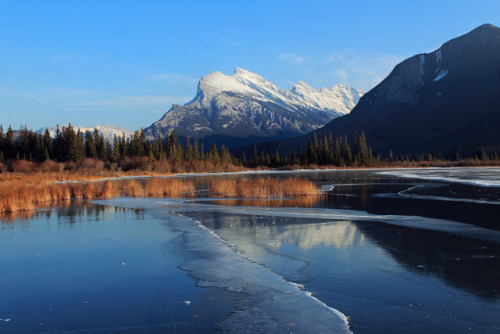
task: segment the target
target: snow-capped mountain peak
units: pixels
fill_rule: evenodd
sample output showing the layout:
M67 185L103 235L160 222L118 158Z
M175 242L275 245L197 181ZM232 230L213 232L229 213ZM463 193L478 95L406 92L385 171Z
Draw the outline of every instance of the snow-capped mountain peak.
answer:
M301 80L289 90L280 89L276 85L257 74L241 68L236 68L232 76L226 75L219 71L213 72L206 76L203 76L199 83L197 95L194 100L185 105L195 104L199 107L209 107L213 99L221 93L227 92L250 96L263 102L273 102L295 111L300 111L304 109L319 109L332 115L332 118L347 114L352 109L364 92L360 90L342 85L336 85L330 88L323 88L319 91Z
M299 81L298 83L294 85L290 92L296 93L299 92L317 92L317 90L309 85L305 82L303 81Z
M356 89L340 85L318 90L301 81L288 90L280 88L260 75L241 68L236 68L232 75L226 75L219 71L214 72L202 77L199 83L197 93L193 100L182 106L174 105L161 119L145 130L147 137L151 139L160 135L164 136L176 130L179 135L201 138L216 136L247 138L278 138L307 132L322 126L332 119L349 113L364 92Z

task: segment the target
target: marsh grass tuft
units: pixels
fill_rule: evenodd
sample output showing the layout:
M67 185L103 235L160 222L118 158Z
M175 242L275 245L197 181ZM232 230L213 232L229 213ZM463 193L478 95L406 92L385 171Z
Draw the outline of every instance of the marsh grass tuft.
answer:
M313 182L297 178L292 178L280 180L271 178L263 178L251 179L243 178L239 180L214 180L211 185L211 192L212 196L219 197L247 198L268 199L280 199L293 197L310 196L317 196L319 193L319 189Z
M169 196L176 197L180 196L189 197L193 195L195 191L195 186L193 182L186 180L181 180L173 178L152 178L146 182L145 187L145 195L151 197L156 197Z

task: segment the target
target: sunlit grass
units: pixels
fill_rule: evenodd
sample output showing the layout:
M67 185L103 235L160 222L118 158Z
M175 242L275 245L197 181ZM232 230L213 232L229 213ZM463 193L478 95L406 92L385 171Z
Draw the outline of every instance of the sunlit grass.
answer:
M214 180L211 185L211 192L212 196L240 198L278 199L285 198L304 196L319 195L319 189L313 182L297 178L292 178L280 180L271 178L267 178L249 179L243 178L239 180Z
M153 177L146 180L130 179L100 180L94 176L82 175L77 175L70 177L71 181L79 180L79 182L56 182L62 179L68 179L68 175L63 175L48 173L20 174L13 173L2 175L0 179L0 212L17 212L33 210L38 207L66 202L72 199L81 199L85 200L125 196L132 197L192 197L196 192L194 181L175 178L167 178ZM294 178L279 180L270 178L247 179L243 178L238 180L227 180L221 179L212 181L209 187L208 195L214 197L266 199L279 199L318 195L319 191L316 185L310 181Z

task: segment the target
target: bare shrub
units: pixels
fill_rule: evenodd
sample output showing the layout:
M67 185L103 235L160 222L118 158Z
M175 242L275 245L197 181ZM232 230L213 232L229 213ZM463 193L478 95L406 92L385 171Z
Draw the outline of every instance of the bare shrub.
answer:
M68 161L64 163L64 170L69 171L74 171L76 168L76 166L75 162L71 161Z
M120 167L123 171L138 170L149 170L150 168L150 163L149 158L145 157L136 157L132 158L126 157L118 162L119 169Z
M37 170L36 165L35 163L30 161L24 160L14 160L9 163L9 168L12 172L17 173L32 173L36 171Z
M40 164L40 168L41 172L48 173L60 173L64 170L64 166L65 167L63 163L59 163L52 160L48 160Z
M78 164L77 168L81 173L88 174L98 174L104 170L105 163L102 160L98 159L85 158Z

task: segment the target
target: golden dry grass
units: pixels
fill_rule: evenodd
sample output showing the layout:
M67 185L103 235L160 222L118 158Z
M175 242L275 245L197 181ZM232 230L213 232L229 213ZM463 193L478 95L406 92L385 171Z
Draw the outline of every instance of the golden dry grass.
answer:
M163 178L153 177L146 181L133 179L97 181L91 181L94 177L80 176L74 175L74 179L83 179L87 181L77 182L55 183L62 178L57 174L53 175L44 173L24 174L1 174L0 181L0 212L11 212L28 211L41 206L62 203L71 199L86 199L107 198L123 196L138 197L186 197L193 196L195 192L195 186L193 181L173 178ZM318 189L312 182L296 178L280 180L269 178L248 179L244 178L239 180L214 180L210 186L210 195L216 197L272 199L279 199L312 195L318 195Z
M235 180L214 180L211 185L211 192L212 196L226 197L247 198L275 199L304 196L319 195L319 188L311 181L295 178L285 179L281 180L269 178L248 179L243 178L237 181Z
M195 191L195 186L193 182L186 180L181 180L173 178L152 178L146 182L145 187L145 195L151 197L174 196L191 196Z
M79 199L86 199L107 198L123 196L138 197L189 196L196 190L193 182L169 178L151 178L147 183L133 179L119 180L91 181L97 178L78 175L73 179L86 181L76 182L56 183L62 179L61 175L33 174L21 174L14 173L0 175L0 212L11 212L28 211L44 205L68 201L72 198Z

